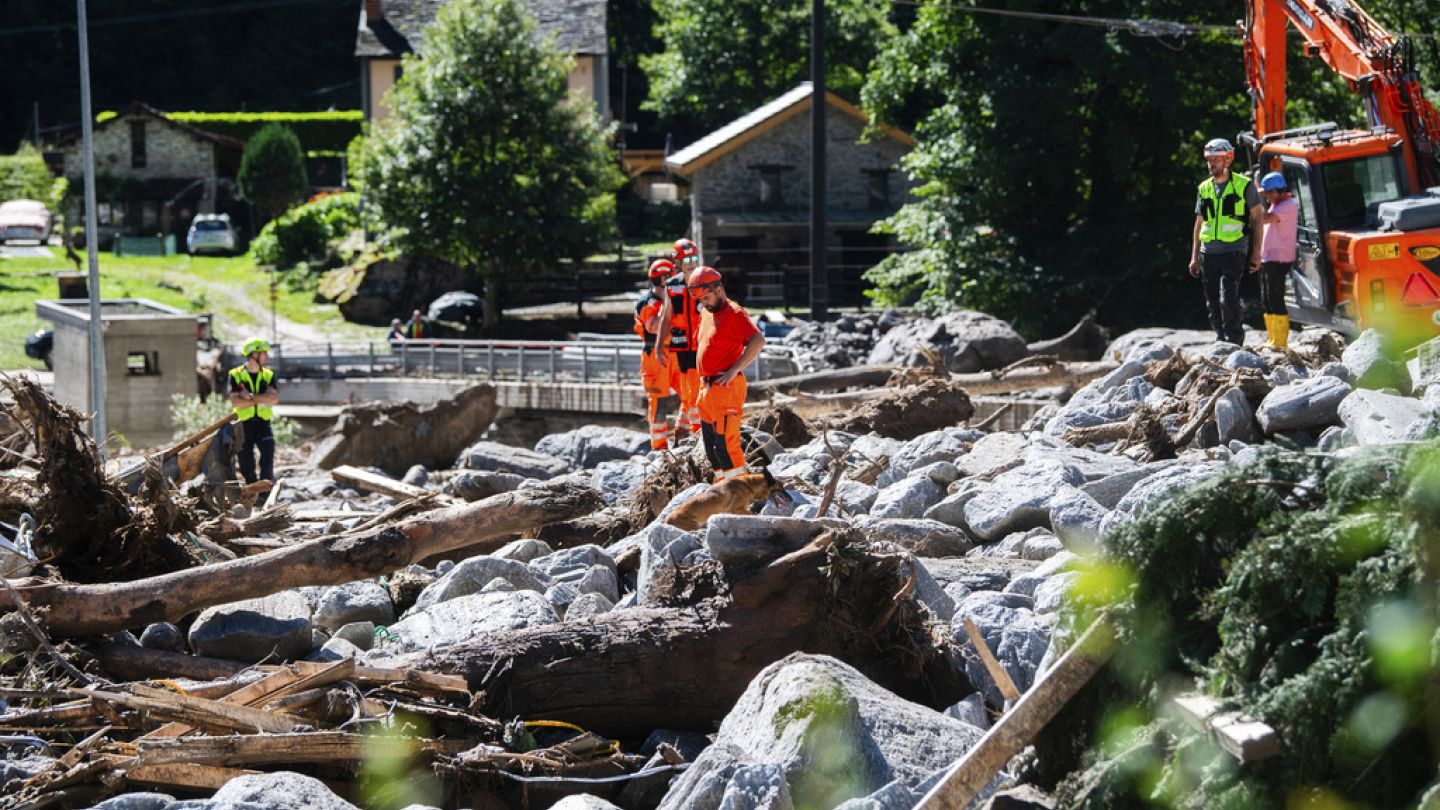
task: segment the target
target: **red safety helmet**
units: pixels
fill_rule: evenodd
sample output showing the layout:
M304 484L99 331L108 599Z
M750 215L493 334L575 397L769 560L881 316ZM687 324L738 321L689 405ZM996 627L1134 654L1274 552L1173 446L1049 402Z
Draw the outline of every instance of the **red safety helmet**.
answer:
M648 272L648 277L653 283L661 281L674 274L676 269L674 264L670 260L664 259L658 259L651 263Z
M687 280L687 285L692 291L706 287L712 284L718 284L722 282L722 278L719 272L713 268L702 265L690 273Z
M682 266L690 264L698 264L700 255L698 247L693 241L682 237L674 242L672 248L672 260Z

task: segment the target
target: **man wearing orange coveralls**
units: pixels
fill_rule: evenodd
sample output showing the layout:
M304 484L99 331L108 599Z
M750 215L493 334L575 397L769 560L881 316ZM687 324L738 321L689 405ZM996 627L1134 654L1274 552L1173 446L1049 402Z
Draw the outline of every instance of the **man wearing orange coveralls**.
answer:
M758 356L764 344L764 338L743 308L726 297L720 273L712 268L702 265L688 275L687 284L690 294L700 304L701 316L697 332L698 362L701 384L698 402L702 438L717 484L745 472L746 464L739 437L747 386L742 370Z
M648 273L651 287L648 294L637 303L634 330L645 342L641 357L641 379L648 398L647 416L650 430L650 443L652 450L668 450L668 400L672 390L678 390L675 385L677 363L663 363L663 346L657 348L657 333L661 323L661 311L667 296L666 283L676 272L674 265L668 260L660 259L651 264Z
M682 437L688 432L697 432L701 429L697 402L700 388L700 377L696 363L696 329L698 325L698 315L695 301L690 296L677 294L672 287L672 340L668 350L676 357L678 368L671 368L678 376L676 388L681 400L677 428ZM684 293L685 280L700 264L699 248L692 240L682 238L675 241L672 247L671 260L679 271L679 293Z

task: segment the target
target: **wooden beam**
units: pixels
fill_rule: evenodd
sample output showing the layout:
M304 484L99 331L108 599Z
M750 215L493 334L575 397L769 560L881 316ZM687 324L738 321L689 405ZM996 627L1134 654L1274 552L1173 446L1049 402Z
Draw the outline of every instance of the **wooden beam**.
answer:
M400 500L406 500L431 497L438 498L441 502L452 505L462 503L455 498L437 493L359 468L347 465L341 465L331 470L331 476L335 481L364 491L378 493Z
M1236 758L1242 765L1270 758L1279 754L1282 748L1279 736L1270 726L1239 711L1224 711L1222 701L1202 694L1177 696L1172 703L1187 724L1199 731L1212 734L1220 747Z
M251 733L256 731L273 733L292 732L309 725L306 721L287 715L223 703L219 701L190 697L169 690L134 684L129 687L131 693L96 690L73 690L72 694L79 694L93 699L149 712L155 716L184 722L195 727L225 732Z
M352 763L379 758L405 759L418 752L431 756L442 754L453 755L476 746L476 740L396 739L396 745L387 746L371 735L334 731L252 735L200 736L178 739L142 740L134 762L138 767L186 763L218 766L262 765L282 763Z
M952 766L943 779L920 800L914 810L964 810L1011 758L1021 751L1110 658L1114 650L1114 631L1109 625L1107 616L1102 614L1060 659L965 755Z
M168 764L123 766L128 760L116 757L112 761L117 769L123 769L126 782L138 786L158 788L187 788L205 790L218 790L235 777L261 773L260 771L219 767L194 763L178 763Z
M965 632L976 649L987 671L995 682L1005 700L1010 701L1017 701L1022 695L1007 672L992 653L979 629L970 618L964 617L963 622Z

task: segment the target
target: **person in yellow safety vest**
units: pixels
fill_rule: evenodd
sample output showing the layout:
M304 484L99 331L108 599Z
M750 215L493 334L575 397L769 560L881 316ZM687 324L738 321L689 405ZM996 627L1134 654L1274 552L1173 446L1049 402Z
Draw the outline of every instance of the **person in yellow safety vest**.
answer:
M666 450L669 446L668 412L672 390L676 390L676 363L663 365L658 356L664 352L657 335L661 320L660 313L665 299L667 280L676 273L674 266L669 260L661 259L653 262L648 271L651 290L637 303L634 330L643 340L641 360L641 378L648 400L647 417L650 429L651 450Z
M246 340L241 349L247 360L229 371L230 387L229 399L243 433L243 441L239 454L239 466L241 474L246 483L256 483L254 450L258 448L260 460L260 480L274 480L274 459L275 443L271 423L273 408L279 401L279 390L274 381L274 371L268 367L271 344L259 337Z
M666 348L674 356L676 363L670 366L680 398L680 411L677 421L677 431L682 437L700 431L700 415L698 402L701 386L696 353L697 343L696 338L699 321L699 304L686 288L685 280L692 271L700 266L700 254L698 246L690 239L680 238L673 243L671 260L678 273L670 285L668 330L671 336Z
M1242 275L1248 270L1253 272L1259 269L1258 239L1250 240L1250 234L1259 234L1262 212L1258 192L1248 176L1230 171L1234 156L1234 148L1226 139L1210 140L1203 149L1209 176L1200 183L1196 201L1191 253L1188 271L1192 277L1202 279L1209 320L1218 340L1243 345L1244 330L1241 320L1239 285Z

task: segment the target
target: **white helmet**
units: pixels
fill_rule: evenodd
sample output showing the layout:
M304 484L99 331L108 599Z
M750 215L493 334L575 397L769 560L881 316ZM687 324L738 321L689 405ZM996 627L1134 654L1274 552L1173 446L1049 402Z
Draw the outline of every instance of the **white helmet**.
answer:
M1203 150L1206 157L1216 156L1233 157L1234 153L1234 149L1232 145L1228 140L1221 138L1217 138L1211 140L1206 143Z

